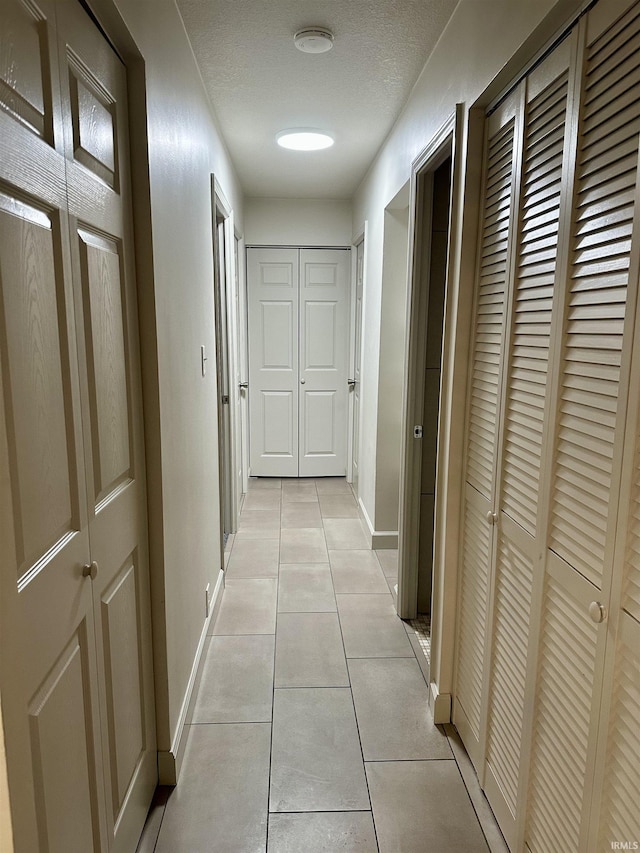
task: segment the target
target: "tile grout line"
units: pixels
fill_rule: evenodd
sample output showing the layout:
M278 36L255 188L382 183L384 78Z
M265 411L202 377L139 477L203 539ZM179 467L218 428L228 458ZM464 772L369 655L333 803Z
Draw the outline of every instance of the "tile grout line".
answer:
M336 607L339 627L349 684L349 690L351 698L354 717L362 761L363 773L370 807L369 811L371 817L375 840L378 853L380 853L380 847L374 815L369 784L366 771L366 765L364 757L362 742L351 681L351 676L348 663L349 658L347 658L341 619L339 610L337 606L337 596L333 579L333 575L331 572L331 578L336 600Z
M276 582L275 614L274 621L273 666L272 691L271 717L270 726L269 761L267 783L266 820L265 853L268 851L269 839L270 802L271 780L273 757L274 706L275 704L275 677L276 655L277 628L280 572L280 561L282 542L282 528L283 498L282 481L281 479L280 494L280 502L279 506L280 518L278 541L278 568Z

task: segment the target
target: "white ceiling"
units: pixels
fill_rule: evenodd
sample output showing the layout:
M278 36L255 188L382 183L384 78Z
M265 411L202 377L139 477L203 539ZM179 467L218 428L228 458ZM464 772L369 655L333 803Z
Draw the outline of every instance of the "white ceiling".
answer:
M424 64L459 0L246 0L177 0L201 72L244 190L251 197L351 198L402 108ZM313 127L331 132L337 140L332 148L318 152L291 152L277 147L275 134L290 127ZM294 47L293 36L298 30L312 26L328 27L335 35L334 48L326 54L303 54Z

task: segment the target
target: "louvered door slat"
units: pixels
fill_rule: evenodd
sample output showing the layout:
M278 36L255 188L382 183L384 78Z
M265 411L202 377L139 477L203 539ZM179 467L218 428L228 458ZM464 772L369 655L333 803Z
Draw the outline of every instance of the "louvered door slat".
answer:
M459 594L460 612L458 643L457 700L465 714L475 738L479 738L480 726L485 634L485 618L488 590L488 571L491 549L491 528L482 517L477 496L471 491L467 498L465 505L463 551L461 581Z
M530 557L515 541L507 526L501 532L499 539L496 570L495 611L492 664L492 698L488 722L487 761L503 792L511 813L515 817L517 805L527 653L527 635L524 627L529 624L533 567Z
M486 189L476 313L475 348L472 368L467 460L467 481L486 497L491 495L493 475L497 412L505 286L507 270L507 247L512 186L511 182L514 124L512 119L489 140L486 171Z
M637 657L640 646L640 625L627 615L623 614L614 673L614 688L609 726L604 782L604 794L600 820L600 849L610 849L612 841L625 842L640 840L640 810L638 806L638 792L640 788L640 739L638 731L638 721L640 717L640 662Z
M553 577L548 577L544 600L544 613L538 675L537 710L535 722L526 841L532 853L547 853L552 850L577 850L582 810L582 795L586 771L590 711L594 672L597 627L564 587Z
M557 441L554 467L550 543L553 550L598 587L601 583L610 505L610 488L618 414L618 391L625 316L637 170L637 156L640 110L640 89L632 84L639 62L640 33L635 17L626 29L608 33L588 48L582 122L582 140L578 158L576 219L572 239L572 260L561 371ZM609 157L612 133L623 156ZM590 453L582 453L586 440Z
M545 399L552 303L552 288L556 261L566 113L568 92L568 73L565 72L538 95L529 106L525 137L521 226L524 235L531 226L531 221L538 217L539 187L544 186L549 207L544 235L536 239L532 233L520 249L514 287L514 319L512 339L512 353L506 397L505 455L503 461L502 490L502 509L531 535L535 535ZM522 427L517 404L521 398L526 398L531 417L526 431ZM518 349L525 346L536 353L534 357L517 357ZM544 141L546 157L540 158L540 141Z
M622 607L640 624L640 439L636 451L633 483L627 532L627 544L625 564L625 572L622 601Z

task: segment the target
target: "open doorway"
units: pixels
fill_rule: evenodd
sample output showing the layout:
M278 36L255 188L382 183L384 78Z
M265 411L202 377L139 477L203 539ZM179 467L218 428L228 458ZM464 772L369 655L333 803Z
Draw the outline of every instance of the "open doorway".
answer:
M448 134L415 169L413 193L413 251L408 308L408 337L406 353L406 390L405 394L399 537L398 612L401 617L411 620L426 658L430 662L430 634L432 599L434 540L436 498L436 479L445 302L446 298L452 174L452 137Z
M239 395L236 379L238 367L236 321L236 250L231 211L214 179L213 184L213 239L214 261L214 314L216 349L216 371L218 402L218 445L222 565L224 565L224 550L228 537L237 528L238 501L242 491L242 467L240 461L239 444L234 433L240 421L236 410L239 406Z

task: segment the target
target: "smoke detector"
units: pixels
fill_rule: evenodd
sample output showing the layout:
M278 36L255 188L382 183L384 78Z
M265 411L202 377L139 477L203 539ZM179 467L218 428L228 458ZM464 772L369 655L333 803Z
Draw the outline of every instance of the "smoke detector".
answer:
M334 36L332 32L323 28L313 27L303 29L295 34L294 41L296 48L303 52L315 54L327 52L333 47Z

